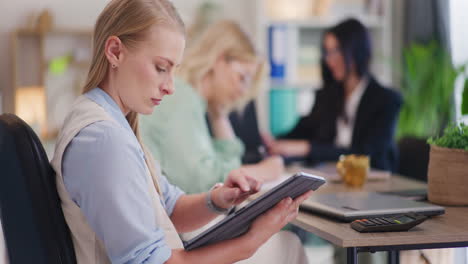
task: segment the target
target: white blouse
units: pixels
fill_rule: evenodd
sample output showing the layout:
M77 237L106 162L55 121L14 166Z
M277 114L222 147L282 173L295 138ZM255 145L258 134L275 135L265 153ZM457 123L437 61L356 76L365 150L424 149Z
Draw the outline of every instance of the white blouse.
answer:
M336 122L336 126L337 130L335 140L335 144L337 147L348 148L351 146L354 126L354 125L358 108L362 97L368 85L369 79L366 77L361 80L356 88L352 93L345 103L345 113L348 118L348 122L345 121L343 117L338 117Z
M1 220L0 221L0 263L8 264L9 263L8 261L7 254L6 245L5 241L2 227Z

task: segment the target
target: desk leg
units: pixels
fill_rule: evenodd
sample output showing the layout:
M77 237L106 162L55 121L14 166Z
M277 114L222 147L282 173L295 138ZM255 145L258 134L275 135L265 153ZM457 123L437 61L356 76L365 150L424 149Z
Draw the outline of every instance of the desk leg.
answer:
M358 264L357 257L358 252L356 247L349 247L351 248L347 248L347 264Z
M389 250L388 253L388 264L399 264L400 262L400 255L398 250Z

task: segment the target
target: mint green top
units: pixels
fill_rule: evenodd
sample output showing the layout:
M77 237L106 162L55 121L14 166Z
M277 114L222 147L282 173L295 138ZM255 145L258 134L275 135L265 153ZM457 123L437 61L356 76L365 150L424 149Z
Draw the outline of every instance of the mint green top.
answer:
M145 144L160 163L163 171L171 183L179 187L187 193L207 192L216 182L223 182L230 171L241 166L241 157L244 151L244 146L238 138L231 140L222 140L213 138L210 134L205 115L207 108L207 102L195 90L192 86L179 79L175 79L175 94L165 97L160 105L156 107L152 115L146 116L141 116L140 124L141 134Z

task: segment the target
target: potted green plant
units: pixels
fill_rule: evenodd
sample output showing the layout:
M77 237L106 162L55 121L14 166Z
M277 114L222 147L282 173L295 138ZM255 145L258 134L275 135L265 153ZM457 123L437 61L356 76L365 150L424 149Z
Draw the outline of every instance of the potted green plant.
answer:
M431 145L430 158L428 172L428 197L431 202L444 205L468 205L468 199L466 195L468 188L468 126L462 123L459 125L454 125L447 127L441 137L431 138L427 141Z

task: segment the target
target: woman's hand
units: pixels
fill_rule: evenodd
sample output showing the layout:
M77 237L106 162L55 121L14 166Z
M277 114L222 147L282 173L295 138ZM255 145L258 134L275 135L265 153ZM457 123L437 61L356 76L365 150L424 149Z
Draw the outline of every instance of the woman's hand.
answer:
M309 142L305 140L277 140L279 141L275 141L275 143L272 147L270 151L275 154L278 154L291 157L301 157L305 156L309 153L311 148Z
M279 231L289 222L293 220L297 217L298 213L299 205L305 200L310 197L313 192L312 190L305 193L293 200L289 197L284 199L271 209L256 219L253 223L246 235L253 244L258 247L264 243L272 236Z
M223 186L213 190L211 196L213 201L218 207L225 208L229 208L232 206L237 205L241 203L246 200L249 196L259 191L261 187L261 182L253 177L247 174L246 170L239 168L241 169L236 169L230 172Z
M211 120L217 120L221 118L228 118L229 113L228 108L224 105L212 102L209 102L208 105L207 110L208 116L210 119Z
M268 134L262 133L262 139L268 150L268 153L272 155L279 155L291 157L301 157L306 156L310 153L311 149L310 143L306 140L275 140L272 136Z
M229 119L229 113L225 106L217 104L209 103L207 112L212 131L214 138L228 140L232 140L236 137Z
M274 147L276 143L276 142L275 138L270 135L272 134L266 133L261 133L261 137L263 142L266 147L269 154L275 155L276 154L271 152L271 151Z

